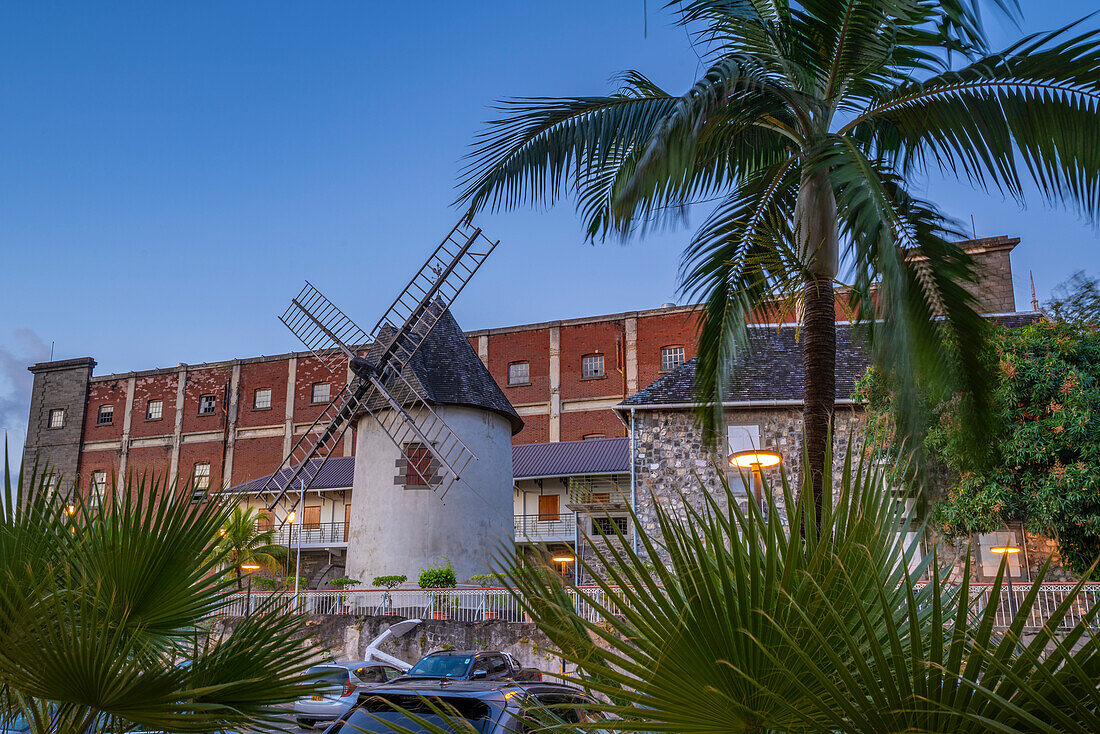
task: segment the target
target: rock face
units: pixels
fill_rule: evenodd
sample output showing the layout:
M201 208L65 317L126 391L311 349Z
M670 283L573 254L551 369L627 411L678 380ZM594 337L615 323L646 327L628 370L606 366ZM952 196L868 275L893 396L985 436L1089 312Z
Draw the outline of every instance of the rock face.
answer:
M400 478L402 453L369 415L360 420L358 426L347 569L348 575L369 585L374 576L402 574L415 581L419 571L436 563L444 556L453 564L459 581L490 570L491 559L501 544L512 540L513 524L511 422L500 413L476 408L443 405L435 410L478 458L467 466L460 481L452 485L442 500L437 492L426 488L407 488L394 482Z

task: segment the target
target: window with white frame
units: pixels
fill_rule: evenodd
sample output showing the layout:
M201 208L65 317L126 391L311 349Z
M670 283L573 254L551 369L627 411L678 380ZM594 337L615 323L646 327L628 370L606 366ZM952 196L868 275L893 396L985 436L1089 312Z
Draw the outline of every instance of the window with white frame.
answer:
M582 379L602 377L605 375L604 368L604 354L591 354L585 355L582 359Z
M64 426L65 418L65 409L61 408L49 410L48 423L48 428L53 429L59 429Z
M515 362L508 365L508 385L521 385L530 383L529 362Z
M44 496L46 503L51 503L55 498L59 482L59 476L56 474L50 474L45 477L43 485Z
M89 503L93 506L98 506L103 503L106 496L107 486L107 479L105 470L92 471Z
M193 491L192 498L192 502L198 502L203 500L206 496L210 486L210 465L207 461L194 464L192 486Z
M683 346L669 346L661 349L661 371L665 372L670 371L685 361L685 354Z
M200 416L207 415L213 415L216 410L216 396L211 394L200 396L199 407L198 413Z
M606 435L602 433L594 433L590 434L587 434L582 437L584 441L585 440L600 439L606 438Z
M254 395L254 403L253 408L257 410L265 410L271 408L271 402L272 390L269 388L260 388L255 390Z
M625 536L629 529L628 518L621 517L596 516L592 518L592 535L616 537L617 532Z
M312 404L327 403L330 401L330 383L315 383L312 385L311 400Z
M162 418L163 410L163 400L151 400L147 402L146 420L159 420Z
M101 405L99 408L97 418L97 425L109 425L113 423L114 406L109 404L107 405Z

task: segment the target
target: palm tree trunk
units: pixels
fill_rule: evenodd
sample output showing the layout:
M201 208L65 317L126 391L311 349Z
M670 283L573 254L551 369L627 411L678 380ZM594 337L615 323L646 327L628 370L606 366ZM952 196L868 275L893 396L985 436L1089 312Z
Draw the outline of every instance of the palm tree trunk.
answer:
M796 213L797 236L804 267L802 345L804 369L803 393L803 424L805 464L802 468L801 491L811 491L815 517L820 528L825 474L832 469L825 464L835 401L836 323L833 283L838 271L839 241L835 196L824 175L808 176L801 181Z

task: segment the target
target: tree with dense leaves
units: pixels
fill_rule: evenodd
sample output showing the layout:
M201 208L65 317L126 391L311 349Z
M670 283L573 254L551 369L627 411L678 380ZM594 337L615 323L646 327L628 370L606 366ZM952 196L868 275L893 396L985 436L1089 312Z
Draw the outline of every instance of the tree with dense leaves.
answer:
M288 550L286 546L274 543L274 530L270 524L268 513L245 507L234 507L219 532L219 540L216 550L224 559L228 570L232 572L236 580L238 589L243 589L241 565L254 564L267 571L277 572L282 570L287 557Z
M866 326L875 359L900 377L906 431L917 434L916 379L958 379L971 398L969 421L979 441L988 422L988 377L978 357L987 331L967 288L975 279L973 262L954 242L966 234L919 193L925 173L938 170L1021 200L1028 179L1049 203L1069 203L1091 218L1100 210L1100 136L1096 135L1100 97L1100 33L1075 26L1025 37L1002 51L990 51L983 28L980 0L686 0L668 4L703 49L706 71L687 92L675 96L635 70L623 73L619 92L605 96L509 99L499 103L502 115L477 136L462 177L459 201L471 217L481 210L552 204L562 196L573 195L590 238L629 234L682 217L692 203L720 199L683 254L682 288L687 298L704 300L696 373L701 417L712 439L722 433L724 373L735 350L743 347L747 317L799 298L804 366L804 431L808 457L801 486L810 488L820 509L835 391L835 286L844 272L854 317ZM994 0L994 7L1015 18L1019 11L1015 0Z

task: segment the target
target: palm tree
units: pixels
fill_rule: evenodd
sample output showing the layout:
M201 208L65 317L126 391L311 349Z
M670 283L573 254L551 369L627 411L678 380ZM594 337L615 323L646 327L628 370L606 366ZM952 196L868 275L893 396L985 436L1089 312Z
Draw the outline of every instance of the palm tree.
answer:
M238 506L233 508L231 513L220 530L216 551L234 571L238 590L243 589L241 566L245 564L254 564L265 570L278 571L282 569L287 555L287 550L285 546L273 543L275 531L269 527L265 529L269 516L263 511Z
M462 176L460 201L470 218L479 211L551 203L572 194L591 238L625 236L680 217L692 202L719 200L684 252L680 279L685 296L705 301L695 377L704 427L721 430L724 367L744 341L748 316L800 298L804 381L804 433L808 457L799 486L811 486L819 516L829 430L835 402L835 284L844 266L854 318L865 324L875 359L898 378L904 429L917 433L916 378L942 383L952 380L974 403L969 415L979 439L988 411L988 379L978 357L986 332L967 287L975 279L971 258L950 243L966 236L958 225L913 191L922 175L935 169L1022 200L1025 179L1031 179L1048 202L1069 201L1090 218L1100 209L1100 139L1095 134L1100 96L1100 34L1071 27L1026 37L1001 52L989 51L977 0L687 0L674 3L677 22L692 30L703 48L706 71L686 93L674 96L637 71L624 72L618 93L600 97L526 98L501 101L502 114L477 137ZM1017 0L993 0L1000 11L1018 18Z
M75 487L63 501L49 495L46 474L33 471L14 483L6 462L0 518L0 722L20 713L33 723L32 731L78 734L129 730L136 724L149 731L206 732L246 728L280 720L284 704L300 698L308 667L320 657L303 636L302 620L275 600L225 633L211 634L214 621L232 607L235 584L217 571L228 560L224 551L215 550L219 530L231 516L228 508L214 503L191 504L189 494L152 477L127 482L126 491L102 506L83 503Z
M1004 563L983 608L970 604L970 582L951 588L932 554L915 564L915 547L899 540L910 525L886 490L878 461L857 461L847 454L837 484L827 475L820 524L814 518L808 494L795 498L785 476L775 495L766 491L766 515L752 503L743 511L727 485L723 505L706 489L702 508L690 501L654 504L659 536L633 517L640 550L625 542L596 545L596 561L578 558L600 587L568 587L530 554L499 553L513 596L577 672L572 679L611 703L602 708L615 717L603 727L613 730L713 734L720 732L1100 732L1100 698L1094 681L1100 656L1100 638L1093 634L1100 609L1096 604L1075 624L1064 624L1085 582L1078 583L1032 638L1020 641L1046 570L1040 573L1017 611L1000 603ZM1003 632L994 625L999 616L1012 621ZM916 585L922 574L931 578L925 586Z

